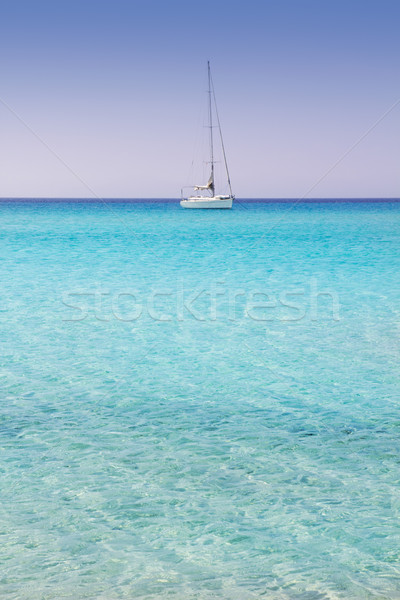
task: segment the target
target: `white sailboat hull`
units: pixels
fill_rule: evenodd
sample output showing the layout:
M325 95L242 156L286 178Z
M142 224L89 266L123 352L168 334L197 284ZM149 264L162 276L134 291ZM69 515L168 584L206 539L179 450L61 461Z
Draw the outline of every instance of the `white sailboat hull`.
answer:
M232 209L233 196L220 196L208 197L194 196L186 199L182 199L180 203L181 207L185 208L202 209Z

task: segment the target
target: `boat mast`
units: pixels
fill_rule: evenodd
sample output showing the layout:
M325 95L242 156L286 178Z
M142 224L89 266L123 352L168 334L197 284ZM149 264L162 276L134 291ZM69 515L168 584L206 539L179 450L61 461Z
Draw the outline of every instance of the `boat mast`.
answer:
M213 195L215 194L214 179L214 158L213 139L213 135L212 112L212 93L211 78L210 65L210 61L208 61L208 84L209 106L209 118L210 140L210 154L211 170L211 174L210 178L211 184L210 188Z
M226 172L228 184L229 186L230 194L233 198L233 195L230 177L228 167L225 149L222 133L217 104L216 102L215 93L213 82L211 77L211 88L214 101L216 115L218 126L223 154Z

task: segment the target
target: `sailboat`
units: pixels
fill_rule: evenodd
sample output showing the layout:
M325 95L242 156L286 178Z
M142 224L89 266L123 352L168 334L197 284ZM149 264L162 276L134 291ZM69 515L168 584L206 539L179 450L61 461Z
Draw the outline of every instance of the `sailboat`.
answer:
M232 190L221 129L218 112L215 99L215 96L210 67L210 63L208 60L208 117L209 139L209 149L210 153L209 162L211 170L208 182L204 185L189 186L194 188L194 192L199 191L199 195L192 195L186 198L183 197L183 189L182 192L182 198L179 204L184 208L201 208L228 209L232 208L234 197ZM225 166L227 181L230 193L226 195L216 194L215 185L215 178L214 174L216 161L214 157L213 114L213 107L214 107Z

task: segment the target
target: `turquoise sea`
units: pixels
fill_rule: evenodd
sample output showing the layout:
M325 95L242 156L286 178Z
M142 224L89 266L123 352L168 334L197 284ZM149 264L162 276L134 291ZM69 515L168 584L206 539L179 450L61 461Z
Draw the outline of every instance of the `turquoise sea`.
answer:
M239 202L232 211L189 211L170 201L116 202L40 201L0 202L0 337L2 348L0 363L0 599L5 600L117 599L232 600L400 599L400 405L399 382L400 284L400 202Z

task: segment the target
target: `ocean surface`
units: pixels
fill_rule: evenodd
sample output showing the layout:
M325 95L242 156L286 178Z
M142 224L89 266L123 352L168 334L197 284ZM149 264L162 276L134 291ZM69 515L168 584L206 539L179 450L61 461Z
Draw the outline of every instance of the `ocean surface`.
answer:
M400 599L400 410L399 377L400 285L400 202L237 202L233 211L188 211L173 202L90 202L0 201L0 392L0 599L5 600L111 600L115 599L234 600Z

